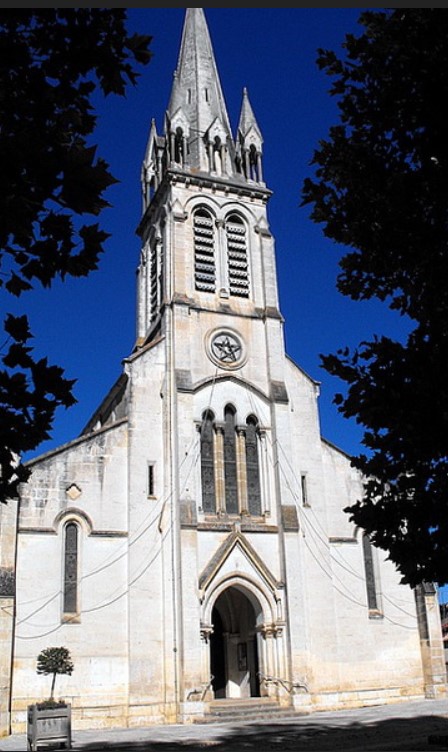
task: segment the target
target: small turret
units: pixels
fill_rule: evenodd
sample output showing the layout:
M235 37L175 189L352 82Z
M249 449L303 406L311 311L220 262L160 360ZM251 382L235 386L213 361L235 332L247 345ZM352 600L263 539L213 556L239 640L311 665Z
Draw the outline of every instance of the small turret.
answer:
M248 180L252 180L259 183L263 183L262 162L262 147L263 141L262 136L251 106L246 88L244 88L240 118L238 127L236 152L238 161L241 167L241 171Z

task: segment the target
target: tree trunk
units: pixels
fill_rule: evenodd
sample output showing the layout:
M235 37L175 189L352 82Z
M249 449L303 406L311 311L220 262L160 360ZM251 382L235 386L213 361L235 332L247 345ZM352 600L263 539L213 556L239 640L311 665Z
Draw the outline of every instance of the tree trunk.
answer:
M53 700L54 696L54 692L56 676L56 672L54 672L52 680L51 689L50 699Z

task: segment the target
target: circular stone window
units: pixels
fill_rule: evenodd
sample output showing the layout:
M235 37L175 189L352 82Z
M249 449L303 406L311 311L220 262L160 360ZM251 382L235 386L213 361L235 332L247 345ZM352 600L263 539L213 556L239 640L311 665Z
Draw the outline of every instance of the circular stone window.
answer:
M213 331L209 336L208 341L207 354L214 363L223 368L234 369L242 367L246 359L246 353L243 341L239 335L234 331L230 329L222 329Z

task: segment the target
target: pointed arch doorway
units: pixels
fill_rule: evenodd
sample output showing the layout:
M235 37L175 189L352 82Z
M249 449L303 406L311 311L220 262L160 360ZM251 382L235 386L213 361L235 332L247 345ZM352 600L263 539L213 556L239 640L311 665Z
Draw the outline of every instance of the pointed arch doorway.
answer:
M212 612L213 631L210 638L210 663L212 678L212 685L215 699L228 698L247 698L260 696L258 637L256 626L261 614L261 607L252 594L248 595L243 589L231 586L221 593L214 605Z

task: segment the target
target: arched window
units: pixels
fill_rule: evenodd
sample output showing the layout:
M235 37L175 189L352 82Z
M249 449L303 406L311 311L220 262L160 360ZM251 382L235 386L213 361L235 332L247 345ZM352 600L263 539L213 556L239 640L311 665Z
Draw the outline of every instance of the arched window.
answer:
M151 287L150 292L151 322L155 320L159 309L159 274L160 276L159 267L159 261L157 243L153 242L150 249L150 283Z
M221 175L223 171L222 159L223 155L223 149L220 137L216 136L213 143L213 160L214 164L212 169L219 175Z
M231 405L227 405L224 414L224 465L225 487L225 503L227 514L237 514L239 510L238 505L237 471L236 448L236 439L235 410Z
M215 252L214 229L212 216L205 209L200 209L195 212L193 221L194 243L195 273L195 288L199 291L215 292L216 286L216 273Z
M216 512L215 476L214 475L214 426L213 428L214 414L210 411L206 411L203 416L200 433L201 451L201 474L202 496L202 507L205 513L211 514Z
M250 179L257 181L261 180L258 174L258 163L259 159L257 151L255 145L251 144L249 151Z
M249 284L248 261L247 245L246 228L241 218L236 215L231 215L226 221L225 225L227 241L227 257L229 288L230 296L249 297Z
M63 610L65 614L74 614L78 613L78 585L79 527L76 523L71 521L66 524L64 531L65 535L64 544L64 572L63 595Z
M367 600L369 611L378 615L380 612L380 606L378 590L378 584L375 571L373 552L372 545L369 536L365 533L362 534L362 542L367 594Z
M183 165L185 157L184 152L184 135L181 127L177 127L175 132L174 145L174 161L178 164Z
M254 416L249 416L246 427L245 438L246 462L248 508L249 514L254 515L261 515L261 502L260 479L258 451L257 420Z

